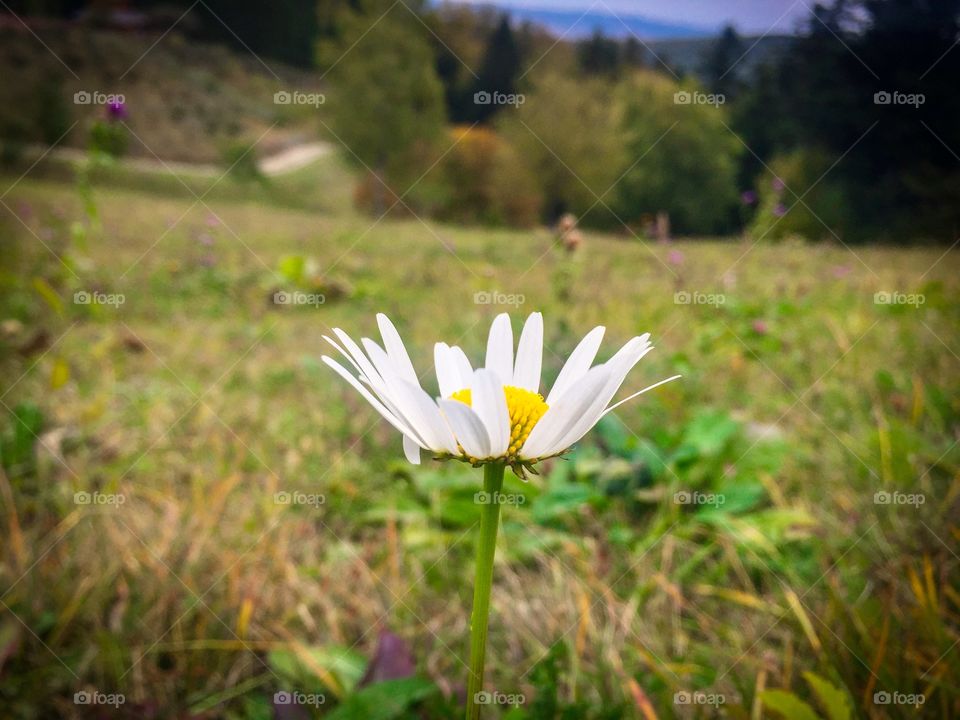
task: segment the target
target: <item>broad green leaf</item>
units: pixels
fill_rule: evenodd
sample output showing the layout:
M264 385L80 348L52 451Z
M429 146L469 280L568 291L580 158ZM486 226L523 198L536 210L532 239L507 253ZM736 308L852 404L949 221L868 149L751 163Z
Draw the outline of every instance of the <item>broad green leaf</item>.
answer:
M329 720L392 720L401 716L411 705L437 692L437 686L424 679L414 677L381 682L364 688L347 699L328 716Z
M825 709L830 720L849 720L852 716L852 709L848 698L845 692L817 674L809 671L803 673L804 677L817 697L821 706Z
M791 692L780 690L768 690L761 693L761 700L766 707L782 716L787 720L821 720L812 707Z

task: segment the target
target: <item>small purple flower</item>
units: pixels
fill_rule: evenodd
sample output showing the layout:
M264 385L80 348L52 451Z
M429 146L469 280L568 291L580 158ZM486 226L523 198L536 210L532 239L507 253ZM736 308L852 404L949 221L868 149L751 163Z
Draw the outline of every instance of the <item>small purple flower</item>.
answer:
M676 265L681 265L684 260L684 256L682 252L678 250L671 250L668 254L668 260L671 264Z
M220 225L220 221L217 215L211 212L207 216L205 221L208 227L216 227Z
M211 247L214 243L214 238L208 233L201 233L197 238L200 244L206 247Z
M768 330L768 327L765 321L761 320L755 320L752 325L753 331L758 334L763 335L767 334Z
M773 214L777 217L783 217L787 212L786 206L782 203L778 203L773 210Z
M745 190L741 195L741 202L745 205L754 205L757 201L757 195L755 191L751 190Z
M785 184L783 180L779 177L775 176L772 181L772 185L773 189L777 192L781 192L785 189Z
M126 118L128 114L125 103L121 101L113 101L106 106L108 119L115 121L120 121Z

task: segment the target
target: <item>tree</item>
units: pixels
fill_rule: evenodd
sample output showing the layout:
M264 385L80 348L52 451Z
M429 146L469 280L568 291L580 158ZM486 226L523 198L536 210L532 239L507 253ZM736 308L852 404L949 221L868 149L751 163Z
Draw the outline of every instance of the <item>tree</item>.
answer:
M516 93L521 66L520 52L507 15L503 15L489 39L473 90L474 98L480 93L485 93L491 98L495 94L508 95ZM486 122L502 107L494 102L482 103L474 102L472 120L479 122Z
M628 168L617 186L619 215L628 223L662 211L669 213L672 227L680 233L713 234L730 230L736 201L736 168L740 144L724 125L727 120L723 105L677 102L677 92L692 93L693 87L684 90L659 74L641 72L624 84L622 90L625 97L624 130L628 152Z
M604 205L614 201L614 193L604 196L624 167L624 147L618 125L618 106L610 101L614 86L607 80L550 73L540 77L522 106L503 112L497 125L508 141L539 180L548 220L554 220L566 211L580 216L588 224L612 226L618 224Z
M733 27L728 25L724 29L719 38L715 41L706 55L701 68L701 75L709 92L716 94L723 94L728 101L735 98L740 82L740 75L738 71L738 63L743 57L745 49L741 39Z
M616 40L605 37L600 29L596 29L591 37L577 44L577 52L580 69L586 74L616 76L621 68L621 53L620 46Z
M436 146L442 135L444 123L443 90L435 72L433 56L422 25L406 10L378 0L366 3L363 13L351 12L344 18L340 58L330 71L331 97L328 103L337 137L349 149L349 156L401 194L434 159Z

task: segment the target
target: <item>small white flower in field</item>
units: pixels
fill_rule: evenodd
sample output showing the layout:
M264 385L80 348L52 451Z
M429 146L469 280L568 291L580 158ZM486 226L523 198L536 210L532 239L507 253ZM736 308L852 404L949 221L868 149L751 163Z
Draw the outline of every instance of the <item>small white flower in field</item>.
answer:
M435 400L422 387L400 336L386 315L376 315L384 347L367 338L360 339L364 350L339 328L333 330L340 343L323 336L355 369L357 376L326 355L321 359L352 385L375 409L403 435L403 448L410 463L419 463L421 448L441 458L461 459L477 465L493 462L509 465L520 477L540 460L562 454L585 435L606 413L647 391L679 377L674 376L650 386L613 405L609 404L631 369L651 348L648 334L630 339L609 361L592 366L605 330L601 325L587 334L569 357L545 400L540 391L543 342L542 314L533 312L525 323L514 358L513 332L508 314L495 317L489 334L484 367L474 370L462 349L442 343L435 344L434 359L441 397Z

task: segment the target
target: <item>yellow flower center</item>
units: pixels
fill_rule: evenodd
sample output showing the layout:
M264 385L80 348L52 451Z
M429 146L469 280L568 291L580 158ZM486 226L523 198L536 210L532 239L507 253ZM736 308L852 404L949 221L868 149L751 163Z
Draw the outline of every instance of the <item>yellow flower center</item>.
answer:
M528 390L512 386L504 386L506 401L510 423L510 440L507 455L511 459L516 457L533 428L547 410L548 406L541 395ZM461 402L469 406L471 405L471 390L467 388L459 390L452 394L451 399Z

